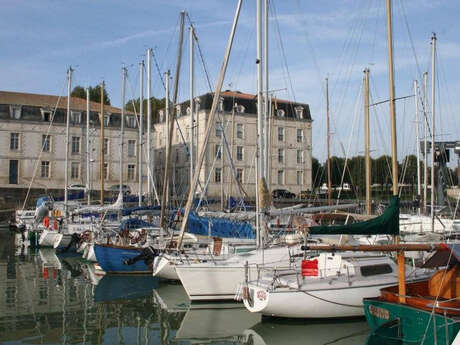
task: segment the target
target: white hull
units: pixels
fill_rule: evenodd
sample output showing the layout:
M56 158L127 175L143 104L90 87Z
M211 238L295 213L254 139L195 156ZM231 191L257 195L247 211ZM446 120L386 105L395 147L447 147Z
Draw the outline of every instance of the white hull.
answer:
M251 285L249 285L249 292L252 297L252 307L245 298L244 303L249 311L269 316L293 318L334 318L364 316L364 310L362 301L364 297L371 297L379 295L379 290L384 287L398 283L395 280L393 283L379 284L370 286L346 287L343 286L337 289L311 290L301 290L293 291L288 289L282 290L280 289L275 292L268 292L266 289Z
M50 247L57 248L62 239L63 235L54 230L48 230L44 229L40 235L39 240L39 246L44 247Z
M97 262L96 256L94 250L94 243L85 243L85 245L82 256L85 260L93 262Z
M163 256L159 256L154 259L153 270L153 276L156 277L169 280L179 280L179 276L178 276L175 268L176 266L175 262L171 261L170 259Z
M276 247L260 251L256 251L242 255L236 255L227 260L223 260L215 262L209 259L207 263L188 264L176 265L176 271L189 297L193 301L208 300L233 300L240 285L245 279L245 265L247 261L249 265L249 277L253 279L257 277L257 273L256 264L264 264L269 267L285 267L289 265L289 251L287 247Z

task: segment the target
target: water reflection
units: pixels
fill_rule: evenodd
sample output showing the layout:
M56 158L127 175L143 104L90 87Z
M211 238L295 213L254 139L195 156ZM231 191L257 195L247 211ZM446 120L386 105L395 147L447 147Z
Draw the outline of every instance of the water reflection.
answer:
M150 276L101 276L92 264L82 261L79 256L59 256L52 250L31 250L16 247L14 239L7 234L0 234L0 343L5 344L146 344L271 344L365 344L368 329L364 319L347 321L317 322L306 321L261 319L259 315L250 314L238 303L204 303L191 305L181 284L172 284L161 282Z

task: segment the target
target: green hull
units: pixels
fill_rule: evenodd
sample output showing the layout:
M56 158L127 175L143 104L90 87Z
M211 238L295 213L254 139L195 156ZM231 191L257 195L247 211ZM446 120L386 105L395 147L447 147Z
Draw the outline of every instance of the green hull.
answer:
M364 299L364 310L367 321L372 331L367 342L368 345L391 344L412 345L412 344L437 345L451 345L460 329L460 318L456 317L444 317L443 315L435 314L419 309L404 305L383 301L376 299Z

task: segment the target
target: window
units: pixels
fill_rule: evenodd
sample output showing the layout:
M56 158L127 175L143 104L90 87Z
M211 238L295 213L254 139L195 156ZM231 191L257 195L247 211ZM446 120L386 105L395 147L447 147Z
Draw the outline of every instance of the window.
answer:
M105 180L109 179L108 178L108 163L104 163L103 174Z
M104 145L103 149L104 155L107 155L109 152L109 140L108 138L104 138Z
M215 171L215 181L216 183L220 183L221 181L222 173L221 168L216 168Z
M220 150L221 146L220 144L216 144L215 147L215 156L217 160L220 160L222 155L221 148Z
M128 141L128 156L130 157L134 157L136 152L136 140L130 139Z
M77 112L71 111L71 121L72 123L77 124L81 123L81 112Z
M43 178L49 178L50 176L50 162L48 161L41 161L41 175L39 175Z
M179 105L177 105L176 108L176 116L178 117L182 116L181 106Z
M303 130L301 129L297 129L297 141L298 143L302 143L303 141Z
M21 106L10 106L10 117L13 119L20 119L21 117Z
M72 154L76 154L80 153L80 137L74 137L73 135L71 145L71 152Z
M295 106L295 110L297 118L302 119L304 118L304 108L301 106L297 106L296 108Z
M179 149L176 148L175 153L175 160L177 164L179 162L180 154Z
M302 164L303 162L303 154L302 150L297 150L297 164Z
M127 116L126 119L127 127L130 128L136 128L136 120L135 116Z
M218 121L216 123L216 137L221 137L222 135L222 122Z
M45 152L50 152L51 150L51 139L50 135L42 135L42 151Z
M278 141L284 141L284 128L282 127L278 127Z
M235 106L237 113L244 113L245 111L245 107L242 105L235 104Z
M104 115L104 126L108 126L110 122L110 115Z
M71 178L73 179L77 179L79 178L80 164L77 162L72 162L71 165Z
M236 178L238 182L242 183L243 181L243 170L242 168L238 168L236 171L237 173Z
M19 133L11 133L10 136L10 150L13 151L18 151L19 149Z
M362 266L360 267L361 275L365 277L368 276L384 274L392 273L393 271L392 267L388 264L380 264L376 265Z
M220 97L219 102L219 111L222 112L224 111L224 98L222 97Z
M242 139L243 139L243 124L239 123L236 125L237 129L237 134L236 132L237 138Z
M278 161L279 163L283 163L284 161L284 149L278 149Z
M135 165L133 164L128 164L128 180L135 180Z
M41 109L42 120L46 122L49 122L51 120L52 112L48 110L45 110Z
M243 159L243 146L237 146L237 159L238 161L242 161Z
M278 185L283 185L284 183L284 170L278 170Z
M276 115L280 117L284 117L285 115L285 111L282 109L277 109L276 111Z
M302 184L303 186L303 172L301 171L297 171L297 185L301 186Z

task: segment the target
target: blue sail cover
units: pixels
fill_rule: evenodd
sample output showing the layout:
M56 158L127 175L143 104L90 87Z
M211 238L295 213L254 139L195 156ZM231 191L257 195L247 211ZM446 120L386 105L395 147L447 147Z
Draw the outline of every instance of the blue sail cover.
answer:
M188 220L188 232L200 235L208 236L209 226L209 222L211 222L211 236L227 238L240 238L255 239L255 233L251 224L246 222L238 221L233 221L221 218L198 217L195 213L190 213Z

